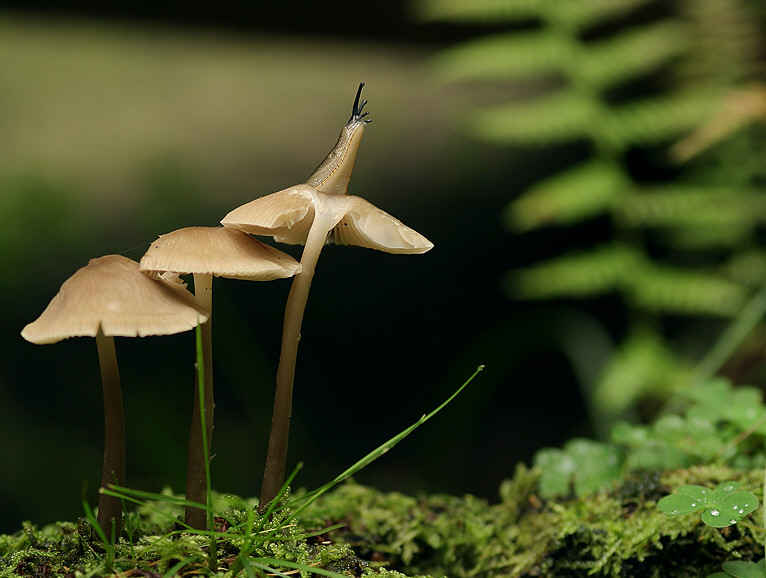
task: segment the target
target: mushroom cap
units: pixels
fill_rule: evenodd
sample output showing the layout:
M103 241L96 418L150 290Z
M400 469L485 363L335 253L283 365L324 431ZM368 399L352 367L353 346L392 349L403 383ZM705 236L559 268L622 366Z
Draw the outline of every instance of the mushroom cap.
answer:
M348 207L344 215L331 233L332 240L337 244L352 245L398 254L422 254L433 248L433 243L413 229L405 225L389 214L364 199L354 196L348 196Z
M187 227L160 236L150 247L140 261L140 269L146 271L176 272L182 274L199 273L230 278L258 281L265 281L292 276L300 271L300 264L290 256L251 237L241 230L218 227Z
M273 236L277 241L292 244L304 244L313 221L314 211L319 202L317 189L307 184L299 184L277 192L258 198L231 211L220 222L226 228L238 229L254 235Z
M177 284L150 277L140 271L138 262L119 255L109 255L93 259L63 283L59 291L38 319L26 326L21 333L23 338L35 344L50 344L70 337L85 336L95 337L100 329L105 336L122 336L129 337L153 335L167 335L189 330L208 320L208 314L195 301L193 295Z
M221 222L225 227L239 229L252 234L273 236L277 241L292 244L305 244L316 211L334 215L337 223L329 237L334 243L364 247L391 253L411 254L424 253L434 246L429 240L390 215L360 197L322 193L309 184L301 184L254 200L228 213Z

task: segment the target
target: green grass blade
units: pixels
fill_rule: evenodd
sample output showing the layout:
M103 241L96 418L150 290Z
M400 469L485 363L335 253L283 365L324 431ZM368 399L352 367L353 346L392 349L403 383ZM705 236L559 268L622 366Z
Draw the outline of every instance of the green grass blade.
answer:
M198 390L203 453L205 458L206 502L205 508L206 514L207 531L210 536L208 560L208 565L211 572L215 574L217 566L217 540L213 534L214 526L214 519L211 478L209 444L207 433L205 398L205 373L201 326L199 323L195 329L195 334Z
M108 538L98 522L96 517L90 505L85 497L85 487L83 490L82 505L86 518L96 533L99 539L104 545L106 556L105 564L107 568L112 568L114 557L114 542ZM115 533L114 531L110 533L113 537Z
M705 356L697 365L694 372L697 381L703 381L712 377L734 353L736 349L753 330L766 314L766 286L753 295L750 299L741 309L735 318L721 335L714 345L710 348Z
M281 566L301 571L301 573L307 572L320 575L327 576L331 578L347 578L347 576L321 568L299 563L274 559L268 558L253 558L246 561L251 564L270 573L274 573L279 576L283 576L288 578L285 574L273 568L273 566Z
M297 498L293 503L304 502L284 521L286 522L294 517L312 502L335 486L353 475L386 453L424 423L433 417L445 407L472 382L477 375L484 369L484 365L480 365L474 372L462 385L434 410L422 416L413 424L362 458L331 481L315 490Z
M146 508L157 514L166 518L171 521L184 527L186 531L193 531L193 529L178 519L172 514L161 510L149 504L148 501L160 501L176 505L194 505L202 508L204 505L191 501L175 497L129 489L122 487L112 486L109 488L102 488L99 492L112 496L117 497Z
M209 512L214 512L214 508L210 506L184 498L151 492L133 489L122 486L109 485L109 487L101 489L100 493L132 501L134 503L144 504L141 500L157 501L177 506L185 506L189 505L207 510Z
M198 557L194 556L190 556L170 567L163 575L163 578L174 578L179 570L198 560Z

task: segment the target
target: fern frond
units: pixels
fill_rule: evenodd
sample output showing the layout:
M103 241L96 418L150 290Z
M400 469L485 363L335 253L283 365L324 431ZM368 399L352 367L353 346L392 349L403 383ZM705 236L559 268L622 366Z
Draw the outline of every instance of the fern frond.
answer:
M572 223L609 210L621 195L626 194L633 186L621 169L611 164L599 161L591 161L537 183L505 208L504 219L508 227L519 231L523 231L548 225L559 225Z
M631 278L628 296L635 304L645 310L671 314L690 315L733 316L739 311L747 298L748 291L738 283L719 277L699 272L654 265L641 268Z
M650 72L682 53L690 46L690 40L683 26L679 23L668 20L655 24L621 32L608 39L588 45L584 45L581 56L572 60L575 70L571 75L579 79L592 89L602 91Z
M631 227L647 227L660 229L665 235L667 242L677 247L696 248L718 246L735 246L750 236L757 225L766 222L766 198L762 193L733 190L727 187L710 187L690 185L667 185L624 196L615 207L615 216L625 225Z
M600 111L599 104L596 100L573 91L561 90L538 98L532 101L520 103L509 103L480 109L469 115L467 122L467 131L484 141L502 144L519 143L529 145L543 145L558 142L574 141L585 137L593 130Z
M597 128L603 140L618 150L623 150L635 145L651 145L676 138L680 135L696 128L714 111L720 98L718 92L696 92L694 93L683 93L631 102L610 110L601 115Z
M689 55L679 68L679 72L688 79L725 86L738 86L744 79L762 77L762 63L763 27L762 18L753 13L755 6L747 0L696 0L692 2L679 2L676 8L693 29L694 43Z
M726 187L717 187L687 184L672 184L654 187L633 193L622 198L620 204L615 207L616 216L625 224L632 227L643 226L674 226L683 225L706 226L721 224L734 226L766 221L766 197L760 192L746 192Z
M547 0L544 4L544 12L548 20L575 30L583 30L629 13L639 7L653 3L657 0L577 0L573 1Z
M476 80L540 78L548 75L559 74L573 48L570 42L560 36L542 32L518 33L514 32L495 35L460 44L455 47L441 51L430 63L436 78L444 82Z
M641 27L631 32L624 32L609 39L590 44L576 43L560 35L545 31L503 33L464 43L443 51L433 58L431 64L436 78L444 82L502 79L520 80L555 75L575 76L593 89L602 90L649 72L683 51L690 44L680 23L663 22L650 26Z
M744 127L752 123L766 121L766 87L762 84L752 84L731 90L723 98L719 107L707 121L693 132L673 145L670 151L671 156L678 162L684 162L708 148L727 139Z
M579 0L573 1L551 0L417 0L411 4L412 13L415 18L422 21L445 21L484 25L492 24L522 22L535 19L552 20L579 29L583 29L629 12L637 7L651 3L657 0Z
M718 92L685 93L630 102L619 107L606 107L595 98L576 91L563 89L527 102L502 104L477 110L468 117L468 131L486 142L542 145L554 142L568 142L592 136L618 150L624 150L632 146L650 145L670 140L697 127L715 110L719 97Z
M696 226L692 224L678 226L671 229L662 229L658 231L664 243L670 247L677 249L696 250L720 248L733 248L741 245L752 238L753 228L745 226L740 223L728 224L722 219L717 222L712 222L706 226Z
M733 255L724 266L724 270L727 276L734 281L748 287L754 288L762 286L766 281L766 252L760 249L755 248L751 248L747 250L738 252Z
M583 252L565 255L524 269L509 273L506 279L506 288L512 297L543 299L558 297L572 297L581 298L604 294L615 290L625 285L643 262L642 257L629 247L618 244L613 244Z

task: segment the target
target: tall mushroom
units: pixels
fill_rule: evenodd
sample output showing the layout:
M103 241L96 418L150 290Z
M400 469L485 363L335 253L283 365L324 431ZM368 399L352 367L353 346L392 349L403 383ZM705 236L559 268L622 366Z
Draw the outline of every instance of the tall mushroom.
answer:
M367 101L359 103L363 82L359 87L348 123L344 126L333 149L305 183L256 199L230 212L221 222L226 227L236 228L255 235L270 235L280 242L305 245L301 259L302 271L294 277L286 305L280 359L278 370L272 423L260 497L260 508L264 507L279 494L284 479L294 378L300 330L311 283L319 255L326 242L370 248L390 253L419 254L431 249L434 245L423 236L362 198L347 195L348 184L365 125L369 122L362 110Z
M290 256L257 240L240 230L217 227L187 227L162 235L152 244L140 261L140 269L147 271L193 274L195 295L199 305L212 314L212 277L217 276L244 280L265 281L293 276L300 270L301 265ZM205 473L205 463L209 458L203 450L200 399L195 394L189 444L187 468L186 498L197 503L206 503L207 483ZM201 326L204 367L204 395L206 438L208 449L212 442L214 405L211 318ZM185 522L194 529L205 529L207 523L205 510L191 506L186 506Z
M70 337L85 336L95 337L101 371L104 406L104 453L101 486L125 483L125 431L121 389L113 337L118 336L131 337L153 335L167 335L189 330L208 319L208 314L195 301L192 295L176 284L154 279L139 271L139 263L119 255L108 255L103 257L92 259L65 282L38 319L26 326L21 333L24 339L37 344L51 344ZM101 494L97 517L99 525L106 535L116 540L121 528L121 503L119 499Z

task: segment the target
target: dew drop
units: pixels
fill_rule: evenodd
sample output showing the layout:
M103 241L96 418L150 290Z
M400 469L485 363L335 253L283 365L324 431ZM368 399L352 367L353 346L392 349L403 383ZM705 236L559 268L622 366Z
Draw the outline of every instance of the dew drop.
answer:
M744 514L744 510L742 509L740 509L738 513L741 515Z
M691 502L691 507L696 507L697 504L693 502L692 504Z
M731 519L729 523L730 524L736 524L737 522L737 520Z
M717 517L720 515L720 511L716 509L714 509L710 512L712 516Z

